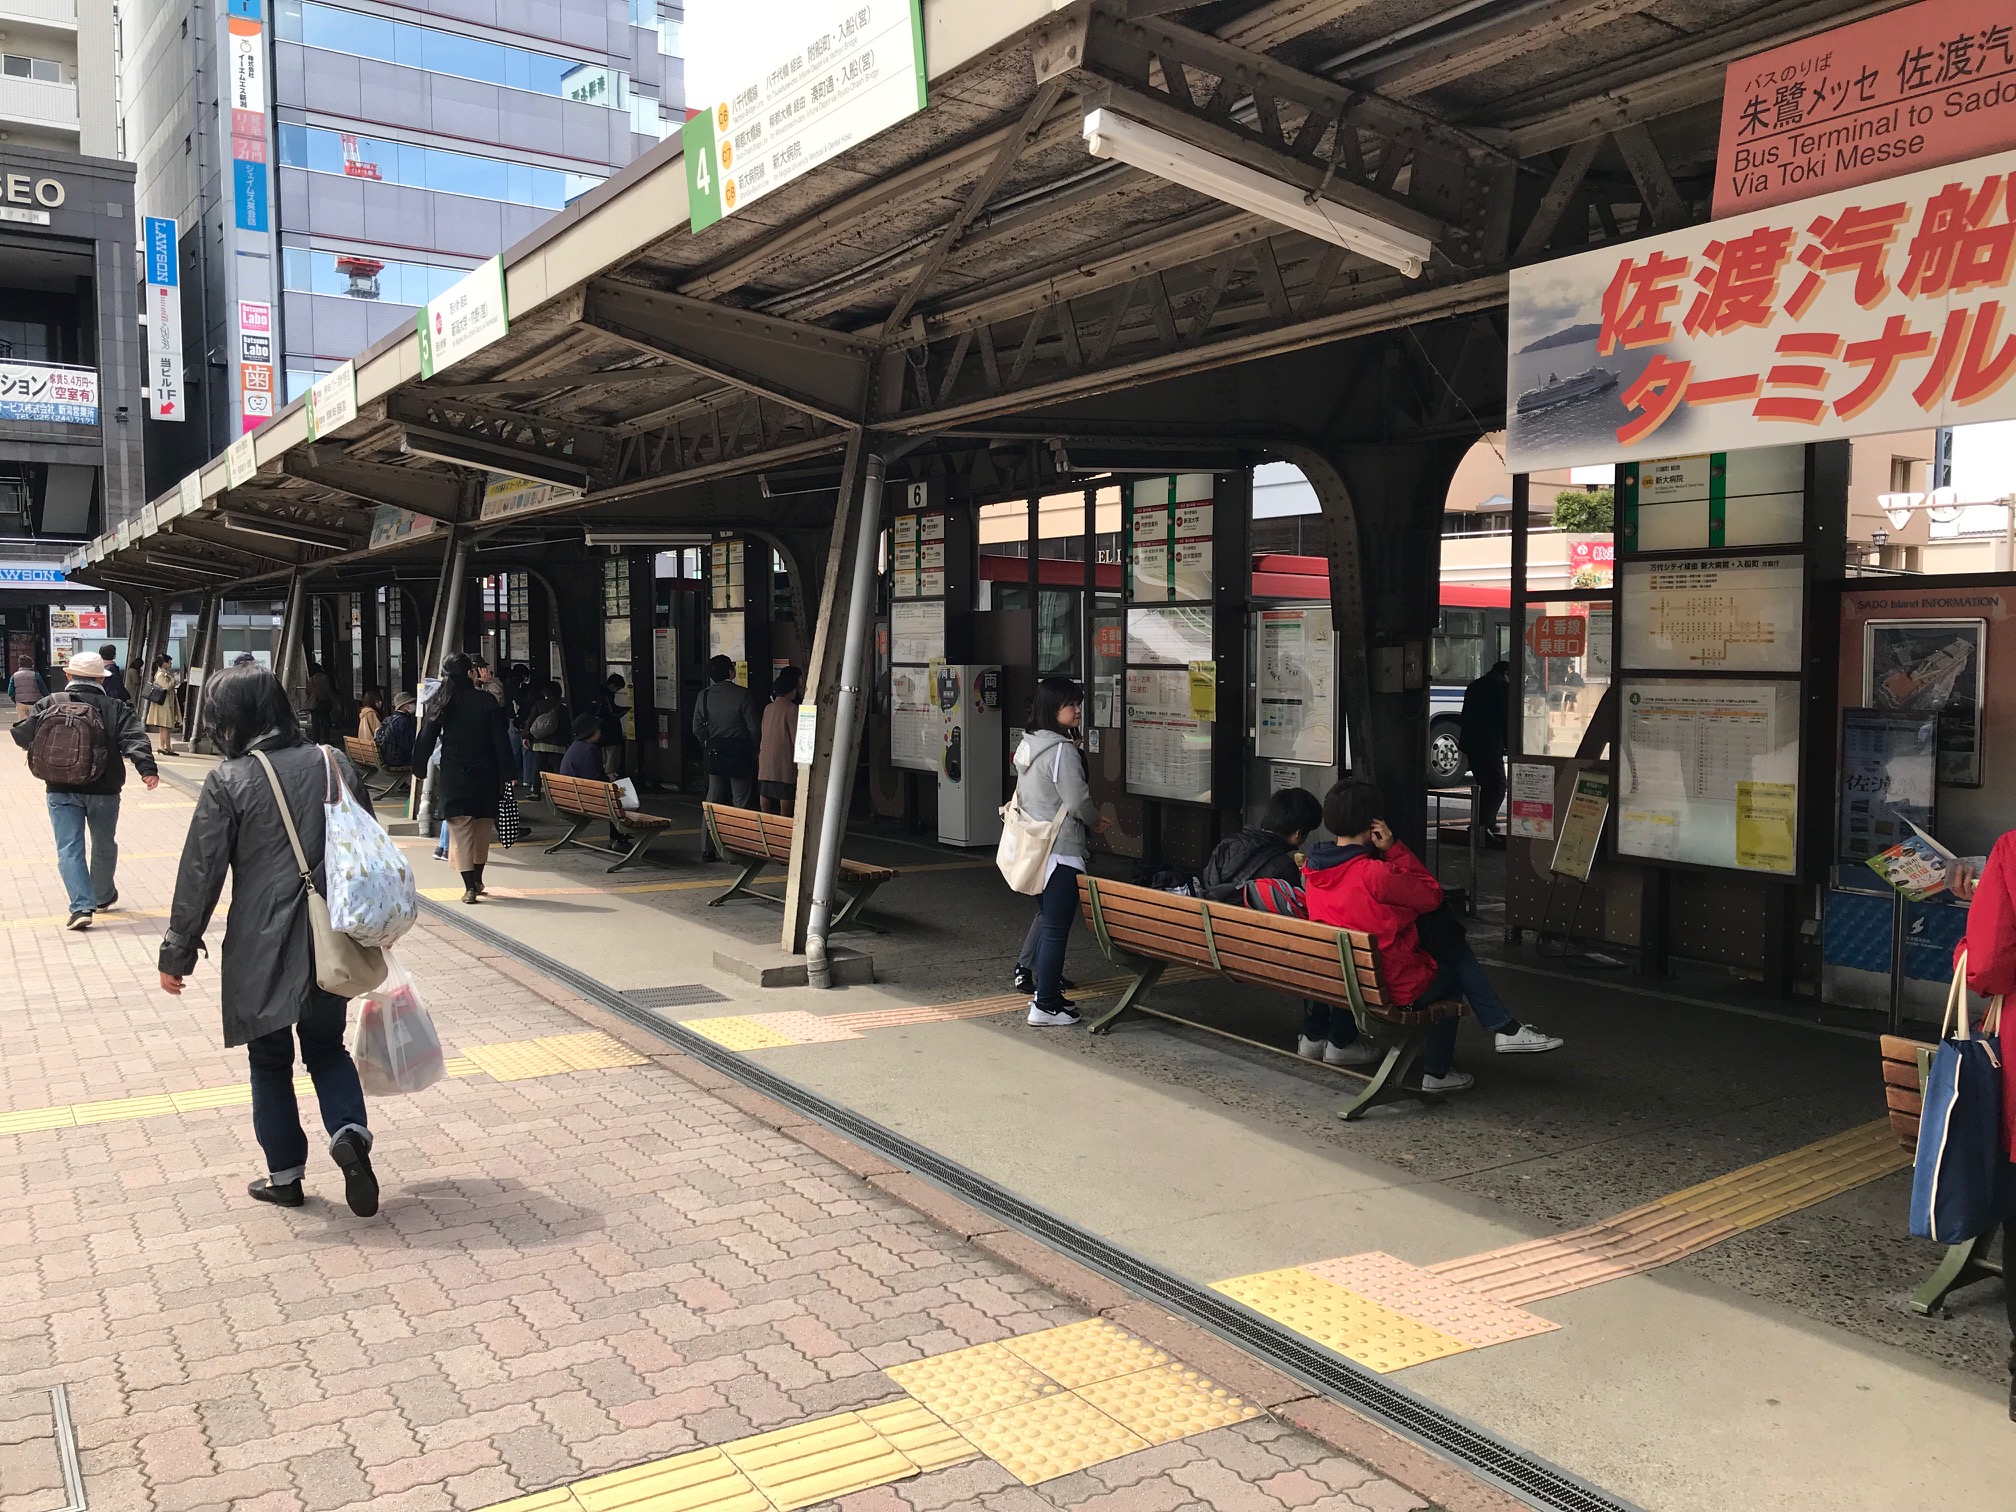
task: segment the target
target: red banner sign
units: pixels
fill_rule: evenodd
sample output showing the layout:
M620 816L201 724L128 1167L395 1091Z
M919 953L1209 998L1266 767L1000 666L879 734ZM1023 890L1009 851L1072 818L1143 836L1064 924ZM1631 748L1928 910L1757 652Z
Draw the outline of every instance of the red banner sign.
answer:
M1527 632L1528 645L1535 655L1544 658L1568 658L1584 656L1587 650L1587 618L1575 615L1542 615L1533 620Z
M2016 4L2009 0L1927 0L1743 59L1727 69L1713 208L1719 218L1972 158L2016 144Z

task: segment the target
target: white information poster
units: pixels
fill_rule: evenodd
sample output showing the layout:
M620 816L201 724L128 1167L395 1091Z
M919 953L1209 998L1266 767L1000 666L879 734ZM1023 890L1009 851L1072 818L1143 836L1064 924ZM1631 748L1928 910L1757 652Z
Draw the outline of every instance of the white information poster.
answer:
M1212 724L1191 716L1190 674L1187 668L1168 669L1129 669L1126 678L1127 786L1130 793L1193 802L1209 802L1212 794Z
M428 378L506 335L509 326L505 279L500 256L493 256L422 308L419 321L419 353L423 378Z
M1328 766L1336 762L1336 649L1328 607L1262 610L1256 617L1258 661L1255 754L1256 758Z
M891 762L896 768L936 772L943 744L939 715L934 702L932 673L927 666L895 666L891 670L892 714L891 737Z
M1132 520L1133 562L1132 598L1138 602L1161 602L1170 599L1170 511L1166 508L1143 509L1137 507Z
M1795 555L1626 562L1621 569L1625 640L1616 657L1623 666L1642 669L1796 673L1801 665L1804 602L1802 561Z
M1618 845L1622 855L1787 875L1795 873L1799 751L1799 695L1797 683L1692 682L1663 679L1627 679L1622 686L1623 714L1619 746Z
M740 666L746 662L746 615L740 610L713 612L709 617L709 656L725 656Z
M1130 664L1186 666L1192 662L1212 660L1212 609L1207 605L1128 609L1125 660Z
M943 658L945 642L944 606L942 601L897 602L891 606L891 662L898 665L921 665Z
M678 668L676 630L667 626L653 630L653 704L661 714L678 710Z
M1553 768L1544 764L1513 762L1509 771L1509 790L1511 833L1518 838L1545 840L1555 838L1555 776Z

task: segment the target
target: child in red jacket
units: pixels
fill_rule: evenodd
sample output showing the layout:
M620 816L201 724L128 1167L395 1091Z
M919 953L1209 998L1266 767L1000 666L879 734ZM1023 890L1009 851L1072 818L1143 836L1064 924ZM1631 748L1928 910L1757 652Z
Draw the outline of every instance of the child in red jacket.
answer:
M1324 822L1337 841L1316 843L1307 849L1304 876L1309 918L1373 935L1391 994L1400 1005L1464 997L1481 1027L1494 1031L1499 1053L1541 1053L1559 1048L1563 1041L1513 1019L1457 929L1433 956L1421 943L1419 922L1444 906L1438 881L1387 828L1383 793L1369 782L1344 781L1334 785L1324 800ZM1471 1087L1475 1077L1452 1068L1458 1020L1449 1018L1432 1027L1422 1058L1422 1090L1448 1093ZM1357 1025L1347 1010L1332 1015L1331 1044L1336 1049L1357 1039Z

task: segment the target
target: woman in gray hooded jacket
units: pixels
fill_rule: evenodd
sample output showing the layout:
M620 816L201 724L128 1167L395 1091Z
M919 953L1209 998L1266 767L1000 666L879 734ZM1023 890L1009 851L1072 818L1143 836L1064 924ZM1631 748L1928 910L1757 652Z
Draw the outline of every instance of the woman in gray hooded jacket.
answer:
M1079 911L1077 879L1087 866L1091 835L1105 832L1111 824L1093 804L1083 758L1074 741L1083 716L1084 691L1076 682L1055 676L1039 682L1025 737L1013 757L1022 809L1037 821L1066 816L1053 844L1038 905L1041 936L1035 962L1035 989L1027 1019L1033 1027L1077 1024L1076 1008L1062 995L1062 971L1071 926Z

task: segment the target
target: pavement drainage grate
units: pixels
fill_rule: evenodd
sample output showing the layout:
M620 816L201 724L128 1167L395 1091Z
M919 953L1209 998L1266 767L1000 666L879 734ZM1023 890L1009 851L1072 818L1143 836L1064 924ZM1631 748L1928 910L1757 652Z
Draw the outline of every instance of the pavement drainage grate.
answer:
M692 1006L728 1002L730 998L715 990L699 984L686 984L654 988L628 990L619 995L634 1006L652 1009Z
M1208 1331L1241 1347L1315 1389L1464 1468L1543 1512L1643 1512L1640 1508L1224 1296L1110 1243L916 1142L672 1021L642 1010L632 997L609 988L591 976L462 914L423 899L422 910L628 1018L710 1067L834 1130Z
M0 1459L7 1467L0 1493L8 1507L32 1508L34 1512L86 1512L87 1505L65 1388L59 1386L46 1390L28 1390L0 1393Z

